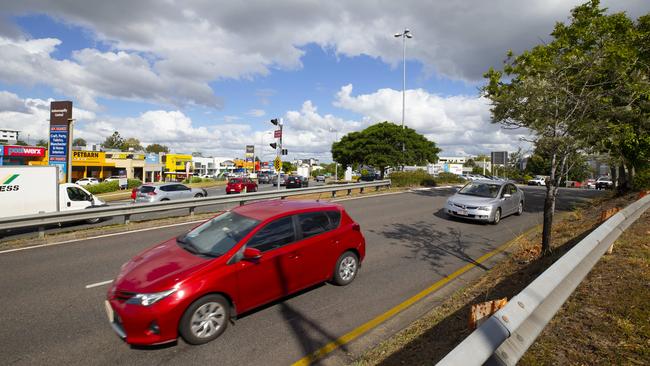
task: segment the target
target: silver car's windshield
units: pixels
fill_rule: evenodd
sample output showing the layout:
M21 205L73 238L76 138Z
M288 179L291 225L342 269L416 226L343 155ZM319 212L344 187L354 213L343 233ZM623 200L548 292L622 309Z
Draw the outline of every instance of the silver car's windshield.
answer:
M254 228L259 224L259 221L254 219L231 212L225 212L185 234L178 237L177 241L182 247L191 252L212 257L218 257L224 254L232 248Z
M475 196L489 198L496 198L500 189L501 185L497 184L493 184L481 182L471 182L466 185L458 192L459 194Z

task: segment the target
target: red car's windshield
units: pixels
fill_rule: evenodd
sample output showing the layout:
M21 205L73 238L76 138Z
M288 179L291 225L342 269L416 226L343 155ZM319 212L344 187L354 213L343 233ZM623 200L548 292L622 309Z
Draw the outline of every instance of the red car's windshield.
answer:
M231 249L252 230L259 224L259 221L242 215L231 212L225 212L185 234L178 237L177 241L182 247L191 252L212 257L218 257L226 253Z
M229 184L235 184L242 183L242 180L240 179L231 179L229 182Z

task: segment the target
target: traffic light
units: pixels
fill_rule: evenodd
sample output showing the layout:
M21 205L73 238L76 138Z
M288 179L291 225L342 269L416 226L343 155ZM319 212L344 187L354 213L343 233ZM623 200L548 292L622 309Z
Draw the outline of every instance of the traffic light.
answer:
M277 118L273 119L271 119L270 122L275 125L278 125L279 122Z
M270 146L274 149L278 148L277 147L277 143L273 142L275 143L270 143Z
M282 149L281 154L282 155L286 155L288 154L288 150L286 149Z

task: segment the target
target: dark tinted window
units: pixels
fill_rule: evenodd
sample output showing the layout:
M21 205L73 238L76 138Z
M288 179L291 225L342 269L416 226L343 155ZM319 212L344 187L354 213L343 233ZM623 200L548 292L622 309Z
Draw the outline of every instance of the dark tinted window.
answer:
M173 187L173 185L168 185L166 186L162 186L161 185L160 190L165 192L169 192L174 190Z
M143 193L148 193L156 191L154 186L141 186L140 188L140 192Z
M509 192L512 196L513 195L517 193L517 187L511 184L509 186Z
M186 186L181 184L176 184L174 190L179 191L186 191L190 190L190 188Z
M288 216L277 220L268 224L259 231L251 238L247 244L247 247L256 248L263 252L277 248L295 241L295 237L292 217Z
M298 215L300 226L303 234L303 238L307 238L321 233L329 230L330 226L330 222L328 216L323 212L312 212Z
M328 217L330 221L330 229L332 230L338 228L339 224L340 224L341 214L339 211L327 211L325 212Z

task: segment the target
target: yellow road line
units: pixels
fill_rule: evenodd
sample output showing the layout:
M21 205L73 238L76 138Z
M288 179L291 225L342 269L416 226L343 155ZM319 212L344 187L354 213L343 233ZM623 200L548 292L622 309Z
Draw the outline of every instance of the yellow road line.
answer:
M292 364L292 366L306 366L324 357L338 348L354 340L360 336L378 326L385 321L401 312L423 298L485 261L497 254L503 251L517 239L535 229L540 225L537 225L492 251L485 254L479 258L473 263L468 264L459 269L408 299L392 308L384 313L365 323L333 341L330 342L321 348L304 357Z

